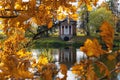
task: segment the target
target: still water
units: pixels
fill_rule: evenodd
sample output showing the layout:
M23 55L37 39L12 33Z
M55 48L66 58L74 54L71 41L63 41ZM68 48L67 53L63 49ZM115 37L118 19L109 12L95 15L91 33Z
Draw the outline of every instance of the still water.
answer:
M77 76L71 72L71 68L75 63L79 63L81 59L86 58L86 55L78 49L71 48L67 47L67 48L53 49L32 49L31 51L33 55L33 57L37 59L38 60L40 54L43 53L45 52L43 51L45 51L53 56L53 60L57 67L58 68L60 68L59 64L60 66L61 62L62 64L66 64L68 69L67 74L68 78L67 76L67 80L79 80L75 77ZM58 72L58 73L57 77L62 77L62 74Z
M51 54L53 58L53 61L56 65L58 69L60 68L60 64L66 64L67 68L68 68L67 75L67 80L81 80L78 78L76 78L76 75L72 73L71 68L75 63L79 63L81 60L86 58L86 55L81 51L79 50L81 49L76 49L72 47L65 47L67 48L63 48L55 49L56 48L52 49L54 48L50 49L44 49L46 48L42 49L32 49L31 51L33 55L34 59L35 57L37 61L38 59L40 54L45 52L46 53ZM61 78L64 76L62 74L58 72L57 77ZM114 78L114 80L120 80L120 74L118 74L117 78Z

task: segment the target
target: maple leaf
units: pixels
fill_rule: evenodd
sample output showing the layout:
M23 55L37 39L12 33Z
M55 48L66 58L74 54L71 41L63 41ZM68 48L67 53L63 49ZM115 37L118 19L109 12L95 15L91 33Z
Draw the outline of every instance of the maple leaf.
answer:
M100 28L100 32L101 30L100 35L102 38L102 39L105 43L108 48L108 51L112 50L113 46L114 34L114 30L112 26L107 22L106 21L104 22L103 23Z
M93 40L87 39L85 42L83 47L80 47L80 50L84 52L84 54L85 52L87 56L92 57L98 57L102 54L104 53L104 49L103 51L101 46L96 39Z

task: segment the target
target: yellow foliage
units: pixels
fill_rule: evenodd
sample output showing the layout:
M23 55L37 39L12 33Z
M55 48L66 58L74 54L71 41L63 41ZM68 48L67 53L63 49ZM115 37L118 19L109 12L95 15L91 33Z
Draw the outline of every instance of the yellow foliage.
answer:
M85 3L85 4L87 7L88 11L91 11L92 9L92 2L95 7L96 5L98 1L99 0L80 0L78 3L78 7L79 7L83 4L81 3Z
M91 5L87 5L87 7L88 11L92 11L92 6Z
M4 20L4 25L2 26L4 31L7 35L3 44L0 44L2 47L1 46L0 59L0 79L3 80L6 78L13 78L16 80L20 79L33 78L33 74L27 70L32 67L32 68L37 67L38 68L38 72L43 76L45 80L52 80L52 78L54 71L53 69L55 69L54 65L49 65L49 61L47 57L43 56L40 56L37 64L35 60L33 62L29 62L33 60L31 60L31 53L25 50L26 46L28 43L28 39L25 38L25 35L26 31L30 25L29 20L31 17L31 21L41 26L42 25L47 25L49 29L50 28L51 28L53 24L52 20L53 16L55 19L62 20L66 18L66 16L75 20L79 19L78 18L78 16L76 13L76 7L68 3L73 2L77 0L40 0L40 5L37 5L37 8L36 5L36 0L31 0L27 3L22 3L22 0L13 0L13 4L15 9L19 9L22 10L23 8L23 6L21 5L28 4L26 5L28 9L29 10L23 11L19 11L19 13L17 17L13 19L8 18ZM72 69L73 73L84 76L88 79L86 80L97 80L97 76L95 74L93 64L92 66L91 61L85 60L87 61L81 61L81 63L74 66L73 67ZM85 52L87 56L98 57L105 52L101 49L101 46L96 39L92 40L88 39L85 43L83 47L79 48L84 52ZM102 30L101 34L101 35L105 41L108 47L111 49L111 45L114 37L109 35L111 32L113 35L113 31L111 28L109 31L109 29L105 27L100 29ZM11 0L1 0L0 3L1 6L0 11L2 10L2 12L6 9L11 10L7 13L2 13L9 16L14 14L13 13L11 12L13 7L13 5L11 9ZM91 2L92 1L95 6L98 0L79 0L80 1L79 4L80 5L83 3L85 3L88 9L88 11L92 11ZM61 80L66 80L67 74L67 66L63 64L60 65L60 70L63 75L64 73L64 78ZM109 76L109 72L106 67L106 66L102 65L104 64L98 63L98 65L100 68L100 72L101 72L105 71L105 75L108 76ZM109 56L110 59L113 59L111 58L113 57ZM105 30L109 32L105 32L103 30ZM107 35L107 39L106 37Z
M47 57L41 56L40 55L38 62L39 65L45 65L49 62L48 61Z
M77 21L78 19L78 14L71 14L70 16L72 19Z
M29 57L31 54L31 52L27 52L23 49L21 50L16 53L20 58Z
M62 13L58 14L57 18L58 20L62 20L66 18L66 15Z
M80 47L80 50L84 52L85 52L86 55L90 57L98 57L102 54L104 54L104 52L101 47L102 47L95 38L94 40L87 39L85 42L83 47Z
M14 8L18 10L21 10L22 9L22 5L21 7L20 3L16 2L15 5L15 7Z

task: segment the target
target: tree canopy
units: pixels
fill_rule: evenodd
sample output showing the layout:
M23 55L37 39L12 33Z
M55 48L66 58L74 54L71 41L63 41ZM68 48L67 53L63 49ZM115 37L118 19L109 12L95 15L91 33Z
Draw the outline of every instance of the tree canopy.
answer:
M106 9L107 8L105 8L103 7L99 8L91 12L90 11L89 20L89 24L88 22L89 26L90 27L94 30L98 30L104 21L106 21L114 27L115 26L114 17L114 16L111 11Z

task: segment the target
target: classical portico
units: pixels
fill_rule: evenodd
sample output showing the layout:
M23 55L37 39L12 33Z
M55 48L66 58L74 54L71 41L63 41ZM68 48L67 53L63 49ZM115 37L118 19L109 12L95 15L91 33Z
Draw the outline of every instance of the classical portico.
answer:
M64 19L66 20L60 21L59 31L59 35L61 38L62 39L66 41L71 39L72 37L76 35L76 21L75 21L71 19L68 20L68 18Z

